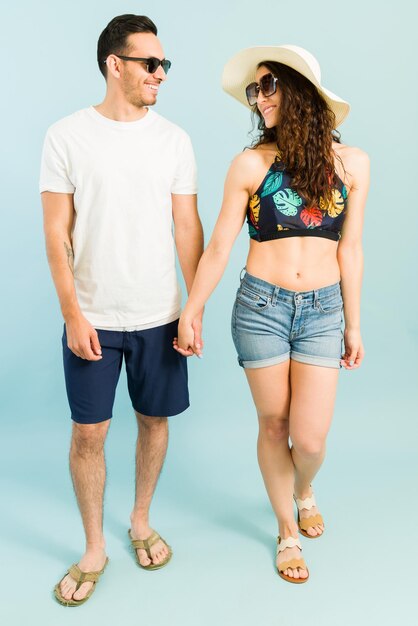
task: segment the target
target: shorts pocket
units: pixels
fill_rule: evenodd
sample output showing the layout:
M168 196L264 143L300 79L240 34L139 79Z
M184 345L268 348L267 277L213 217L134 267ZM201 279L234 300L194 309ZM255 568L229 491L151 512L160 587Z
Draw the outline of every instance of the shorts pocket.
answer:
M262 310L268 307L271 301L270 297L263 293L259 293L250 289L247 286L243 285L238 289L236 300L241 304L253 310Z
M343 301L340 293L336 293L329 296L321 297L319 300L318 298L316 307L319 312L325 314L335 313L342 310L343 305Z

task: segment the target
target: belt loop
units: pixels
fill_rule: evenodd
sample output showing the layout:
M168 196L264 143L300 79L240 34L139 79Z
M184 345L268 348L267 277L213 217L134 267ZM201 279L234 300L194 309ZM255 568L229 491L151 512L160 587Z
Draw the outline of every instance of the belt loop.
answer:
M280 287L276 285L273 292L272 302L272 306L276 306L278 301L280 291Z
M242 283L244 276L241 274L244 272L246 272L246 266L243 268L242 269L240 273L240 282Z
M320 308L318 306L319 292L318 290L314 290L314 308L316 309Z

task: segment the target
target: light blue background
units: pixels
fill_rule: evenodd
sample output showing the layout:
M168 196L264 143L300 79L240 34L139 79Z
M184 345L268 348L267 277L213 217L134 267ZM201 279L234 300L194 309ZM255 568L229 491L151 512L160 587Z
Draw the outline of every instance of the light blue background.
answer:
M393 2L281 0L189 2L45 1L15 2L1 9L2 36L1 161L1 299L1 489L1 623L13 626L29 623L47 626L100 623L171 625L282 625L343 626L399 623L413 615L416 565L417 475L417 299L416 116L417 90L415 53L417 11L412 0ZM189 362L193 409L171 421L171 445L152 511L152 523L172 544L176 555L168 568L152 574L138 570L127 549L127 530L133 494L134 423L122 375L107 450L109 474L105 526L111 563L93 598L74 614L52 601L51 588L82 550L83 536L67 469L70 424L64 389L60 350L61 318L44 251L40 202L37 189L41 145L46 128L55 120L102 99L105 85L95 62L97 37L111 17L128 11L149 15L157 24L167 57L174 61L169 79L161 90L156 110L187 129L193 140L199 167L201 216L208 239L221 203L223 180L231 158L249 143L250 113L220 90L223 63L239 49L253 45L292 43L307 47L320 61L324 85L351 102L353 110L341 129L343 141L366 149L372 160L372 182L364 233L365 263L362 328L367 354L361 370L342 374L327 460L315 486L328 528L322 540L302 543L312 577L306 586L292 586L280 580L274 570L275 523L255 460L256 417L242 371L238 368L229 330L230 309L248 244L245 231L239 238L221 284L206 307L204 360Z

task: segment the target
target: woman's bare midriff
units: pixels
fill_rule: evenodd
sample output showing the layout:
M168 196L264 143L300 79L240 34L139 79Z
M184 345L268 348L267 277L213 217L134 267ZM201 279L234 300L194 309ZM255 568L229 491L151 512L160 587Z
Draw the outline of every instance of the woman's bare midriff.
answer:
M250 248L246 268L249 273L268 282L293 291L309 291L340 282L340 273L337 258L337 252L338 242L325 238L308 236L304 237L297 236L262 242L250 239ZM252 151L259 158L254 163L253 168L256 173L253 188L249 190L249 195L255 193L265 176L277 152L276 144L263 144ZM343 163L347 146L333 142L332 146L336 156L335 161L335 168L338 175L344 182L349 192L351 187L350 176L344 169Z
M338 243L325 238L315 237L292 237L263 242L250 240L250 248L245 270L250 274L275 285L294 291L308 291L334 284L340 281L340 273L336 253Z

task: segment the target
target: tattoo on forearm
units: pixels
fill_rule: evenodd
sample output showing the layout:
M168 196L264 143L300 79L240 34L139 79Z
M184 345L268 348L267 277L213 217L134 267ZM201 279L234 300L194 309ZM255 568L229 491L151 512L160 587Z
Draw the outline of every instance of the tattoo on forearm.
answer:
M65 242L64 241L64 246L66 251L68 264L69 268L73 275L74 275L74 254L72 248Z

